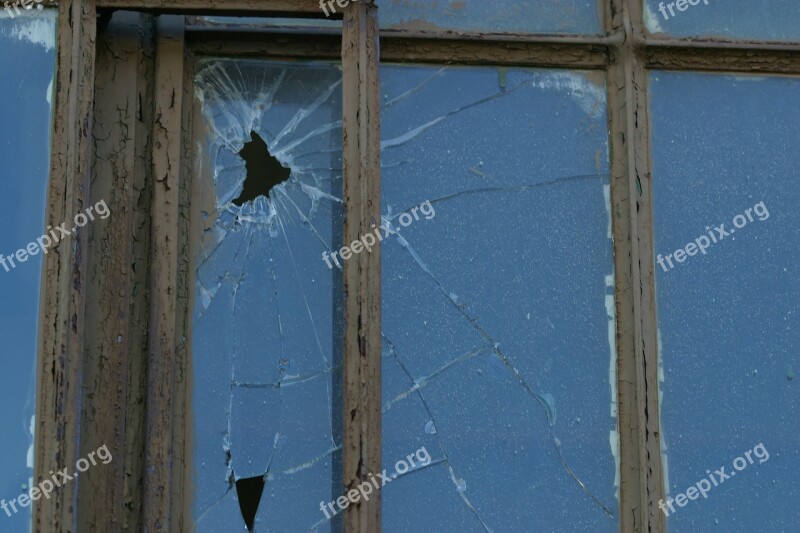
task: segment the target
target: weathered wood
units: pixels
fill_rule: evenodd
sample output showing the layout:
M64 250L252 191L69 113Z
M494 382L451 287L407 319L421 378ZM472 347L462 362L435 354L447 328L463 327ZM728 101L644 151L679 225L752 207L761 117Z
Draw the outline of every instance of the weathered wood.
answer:
M176 353L173 402L174 406L171 503L171 531L178 533L195 530L192 511L196 492L193 462L193 371L191 355L192 323L194 306L195 268L193 253L197 251L193 244L199 242L199 235L193 240L192 214L198 206L194 194L200 188L196 186L194 142L198 137L194 136L194 110L196 105L194 81L197 65L188 43L183 68L182 135L181 173L179 183L177 281L176 304Z
M341 58L341 35L296 35L272 33L232 33L202 30L187 32L187 40L193 53L199 56L220 55L265 59L308 58L337 60Z
M318 0L97 0L97 8L107 8L146 11L155 11L162 13L198 14L203 13L216 15L243 16L256 14L260 16L312 16L318 18L325 17Z
M148 279L151 185L150 173L152 106L153 53L152 46L152 16L120 11L97 37L97 49L93 140L95 153L90 191L92 206L103 201L111 213L106 220L97 219L89 227L84 375L83 380L81 455L86 456L105 444L113 456L113 462L89 470L80 482L78 504L78 531L137 531L140 527L143 470L144 420L148 302Z
M615 271L617 334L617 395L620 465L620 527L623 532L664 532L666 526L664 517L657 505L664 492L660 442L657 326L653 251L652 178L649 145L649 127L647 115L647 72L634 44L636 35L643 34L640 0L613 0L605 19L615 31L624 31L627 37L623 46L612 48L608 75L610 140L612 168L611 199L612 226L615 245Z
M73 467L80 456L79 448L81 380L84 352L83 340L88 228L84 227L51 248L43 260L37 388L34 485L51 478L50 471ZM71 223L75 215L88 205L89 178L92 156L92 109L94 82L96 18L94 0L63 0L59 6L56 86L46 221L54 227L64 222ZM57 487L48 499L41 498L33 504L33 531L75 531L78 483L72 482Z
M381 471L381 278L381 248L379 243L370 253L357 254L344 263L345 336L344 341L343 494L354 489L371 475ZM345 206L343 239L346 245L381 226L380 209L380 138L379 119L380 107L377 10L373 2L350 3L346 11L342 36L344 161L343 195ZM367 501L360 499L345 510L343 529L349 533L379 533L381 529L381 499L379 491Z
M388 37L381 36L381 59L385 61L399 61L433 63L441 63L511 65L546 67L554 66L576 68L605 68L608 63L607 45L601 43L540 40L539 42L512 42L502 39L493 40L413 39L402 37Z
M692 70L710 72L740 72L757 74L800 74L800 49L792 49L785 47L761 47L743 48L735 46L720 48L708 45L664 44L652 43L639 52L648 68L670 70Z
M142 532L174 531L171 494L173 490L173 437L175 422L176 351L178 266L179 186L182 141L181 118L183 97L184 27L183 16L159 16L156 25L156 52L152 164L153 192L151 213L152 233L150 264L151 277L150 294L150 322L148 343L147 404L145 471L143 501Z
M406 62L425 63L514 65L536 67L605 68L608 64L608 45L600 43L550 42L510 42L505 40L463 41L452 39L423 39L381 35L380 61L385 62ZM226 32L214 29L194 27L189 30L187 37L198 54L227 54L264 58L304 57L327 58L339 57L339 37L331 34L293 35L270 30ZM614 42L608 38L607 43Z

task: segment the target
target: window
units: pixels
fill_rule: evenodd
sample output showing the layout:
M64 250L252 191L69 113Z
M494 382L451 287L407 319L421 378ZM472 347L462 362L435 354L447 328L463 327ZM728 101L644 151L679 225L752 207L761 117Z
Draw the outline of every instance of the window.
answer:
M681 1L664 5L648 0L537 2L352 1L344 8L296 0L65 0L58 5L51 167L45 219L51 227L105 201L111 216L90 223L43 258L34 486L106 445L114 460L94 465L32 506L36 530L283 530L350 531L706 530L713 526L784 529L797 519L798 485L788 473L800 462L792 442L798 428L795 252L797 243L789 142L798 136L794 94L800 59L788 1L759 6ZM738 232L698 252L711 228L728 221ZM721 464L740 475L698 494Z
M0 422L5 429L4 453L0 461L0 489L2 496L9 500L28 489L33 473L33 439L35 426L37 317L42 263L42 255L36 241L46 231L44 225L45 195L49 154L49 127L51 119L55 33L55 18L52 10L16 20L6 17L0 18L0 45L5 53L0 58L2 106L0 136L0 157L3 167L0 177L4 230L0 235L0 288L4 296L0 305L0 335L6 355L4 372L0 378L0 400L3 406L0 416ZM2 513L3 529L22 530L31 520L30 507L7 507Z

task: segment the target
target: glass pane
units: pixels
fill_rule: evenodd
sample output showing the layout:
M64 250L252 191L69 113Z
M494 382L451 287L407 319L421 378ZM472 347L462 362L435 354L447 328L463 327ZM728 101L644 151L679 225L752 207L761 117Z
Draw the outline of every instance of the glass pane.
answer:
M481 0L378 0L380 23L382 28L434 31L457 30L479 32L499 32L581 34L601 34L601 5L595 0L501 0L488 2Z
M319 501L330 501L333 486L340 482L337 453L340 446L338 376L341 329L333 319L340 316L341 282L322 260L322 253L336 247L341 234L341 72L338 64L277 62L213 59L202 62L196 75L198 175L193 212L200 236L195 248L195 299L193 323L195 518L198 533L243 530L249 515L261 531L307 531L320 520Z
M448 68L390 65L382 69L383 261L383 467L398 478L382 489L384 531L617 531L615 399L614 299L605 85L602 73L499 68Z
M773 40L797 40L800 36L800 2L793 0L675 0L668 1L655 0L645 0L645 22L650 32L682 37L707 37L722 36L731 38Z
M800 136L800 79L673 73L652 74L653 171L657 291L663 379L662 421L671 508L664 503L671 531L792 531L800 520L800 483L796 474L800 466L800 384L795 377L800 367L800 284L797 269L800 259L800 182L796 179L798 165L797 140Z
M0 497L7 504L30 490L33 473L33 438L35 401L35 377L42 254L35 241L46 232L45 223L46 192L49 169L51 119L55 54L55 12L24 11L13 19L5 10L0 16L0 116L0 220L3 230L0 235L0 339L3 349L3 371L0 375L0 425L3 429L3 452L0 456ZM31 518L29 506L22 508L18 503L13 507L6 505L7 511L0 513L0 531L29 531Z

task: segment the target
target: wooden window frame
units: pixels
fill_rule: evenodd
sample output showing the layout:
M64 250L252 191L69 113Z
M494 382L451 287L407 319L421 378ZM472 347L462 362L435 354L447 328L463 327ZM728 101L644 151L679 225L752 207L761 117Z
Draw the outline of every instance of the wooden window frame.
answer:
M800 43L727 39L677 39L650 35L643 26L642 0L605 0L602 36L544 35L378 30L374 0L355 1L346 8L341 36L315 32L299 39L274 31L196 31L185 17L201 15L322 17L316 0L60 0L51 166L46 221L54 227L102 194L113 195L114 228L102 236L80 228L71 244L44 258L37 380L35 484L106 442L125 452L113 462L113 476L88 474L79 482L64 485L34 506L34 531L181 531L190 530L191 458L188 442L190 411L187 395L191 387L189 352L191 277L183 235L188 234L189 170L188 107L192 99L189 74L193 53L224 54L264 58L293 56L342 57L343 90L345 242L354 240L380 219L379 61L594 69L606 72L610 149L617 329L617 395L621 462L619 519L622 532L666 532L666 520L656 504L664 495L660 440L657 332L647 71L658 69L800 75ZM380 254L361 254L345 264L344 412L353 417L343 430L343 479L347 489L381 469L380 362ZM135 48L98 52L98 16L111 10L130 10L144 13ZM99 53L101 63L127 53L132 89L105 106L94 100L110 76L96 67ZM372 533L381 529L380 497L351 506L345 514L345 532ZM95 120L112 121L111 112L127 105L130 133L116 139L125 151L92 137ZM94 180L95 155L103 154L134 173L115 172L107 184ZM141 98L155 105L136 107ZM136 84L152 75L157 82Z

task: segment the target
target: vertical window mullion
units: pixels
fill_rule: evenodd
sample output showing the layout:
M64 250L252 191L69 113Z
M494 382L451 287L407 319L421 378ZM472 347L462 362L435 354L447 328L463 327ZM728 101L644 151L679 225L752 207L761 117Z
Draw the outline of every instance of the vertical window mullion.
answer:
M369 475L381 471L381 249L380 244L370 253L356 254L343 265L345 311L343 373L344 386L343 433L343 482L345 494L367 480ZM380 197L379 56L377 8L372 1L350 3L344 14L342 50L343 80L343 198L345 206L343 244L347 245L380 227ZM368 500L360 499L346 509L343 530L354 533L380 532L381 528L381 499L378 493Z
M608 15L609 31L625 32L624 44L612 48L608 87L612 168L611 202L615 250L617 326L617 396L620 466L620 531L666 531L665 518L658 508L658 501L665 495L660 440L657 326L656 318L653 255L652 204L646 69L636 45L644 36L641 0L612 0L614 5Z
M184 43L184 18L180 16L162 15L156 21L156 52L152 165L153 189L151 213L152 231L150 266L150 323L148 340L147 395L147 414L145 430L145 465L142 529L149 531L176 531L171 513L174 503L171 497L173 481L181 478L172 476L173 436L175 423L175 390L177 367L176 344L177 339L178 235L180 194L179 181L181 165L183 77Z
M42 306L40 321L36 414L34 486L51 477L49 471L74 465L79 456L81 375L84 350L84 319L87 255L86 250L88 230L79 230L55 253L47 254L43 261ZM56 85L46 220L49 226L55 227L70 219L88 204L92 146L92 111L94 96L96 13L94 0L66 0L59 2ZM49 498L37 500L33 510L33 530L75 530L78 484L72 483L57 488Z

